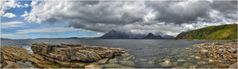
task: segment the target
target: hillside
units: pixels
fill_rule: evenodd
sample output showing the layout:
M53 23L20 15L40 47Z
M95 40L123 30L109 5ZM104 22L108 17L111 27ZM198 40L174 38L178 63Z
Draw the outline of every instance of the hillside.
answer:
M176 36L176 39L200 39L215 40L224 40L237 39L237 24L225 24L227 25L214 26L210 26L203 28L199 29L186 32L183 32Z

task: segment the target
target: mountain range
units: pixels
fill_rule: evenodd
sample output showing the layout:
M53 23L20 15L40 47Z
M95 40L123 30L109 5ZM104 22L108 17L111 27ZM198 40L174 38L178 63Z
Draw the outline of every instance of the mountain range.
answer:
M153 33L143 34L136 34L123 32L112 30L106 33L100 37L98 38L101 39L174 39L175 37L167 35L166 34L163 38L161 35L154 35Z
M122 31L120 31L112 30L99 37L76 37L60 38L35 38L38 39L191 39L208 40L230 40L237 39L237 24L227 24L223 25L215 26L210 26L198 29L187 31L183 32L179 34L175 37L168 35L156 35L152 33L144 34L127 33ZM12 39L6 38L0 38L2 40L10 40Z

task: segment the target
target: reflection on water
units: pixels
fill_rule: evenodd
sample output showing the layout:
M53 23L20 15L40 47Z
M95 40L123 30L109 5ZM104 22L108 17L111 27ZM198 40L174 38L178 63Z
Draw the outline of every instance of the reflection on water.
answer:
M2 40L1 43L2 46L18 46L29 49L31 44L34 43L40 43L42 42L52 44L68 43L69 44L82 44L93 45L109 47L122 48L126 49L132 56L133 54L135 58L134 62L136 63L137 67L160 67L164 65L164 67L169 66L171 66L171 61L175 61L173 60L176 59L178 54L179 54L187 48L191 47L193 44L198 43L205 42L203 41L197 41L179 40L149 40L131 39L89 39L38 39L34 40ZM185 59L180 59L180 61L183 61Z

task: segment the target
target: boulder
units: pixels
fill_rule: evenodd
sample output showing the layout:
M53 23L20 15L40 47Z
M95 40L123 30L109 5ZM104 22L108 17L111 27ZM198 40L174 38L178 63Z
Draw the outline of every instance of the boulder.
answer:
M96 63L100 64L104 64L108 62L109 58L105 58L100 60Z
M116 58L112 58L114 59L111 59L107 62L110 63L118 63L118 59Z
M171 59L169 58L165 58L164 57L163 62L159 63L161 67L171 67L172 65Z
M14 62L10 61L6 61L2 64L4 64L4 66L0 68L22 68L24 67Z
M90 64L86 66L85 65L85 69L102 69L100 65L96 64Z
M135 65L136 64L132 61L119 61L119 65L120 64L127 66L134 67Z

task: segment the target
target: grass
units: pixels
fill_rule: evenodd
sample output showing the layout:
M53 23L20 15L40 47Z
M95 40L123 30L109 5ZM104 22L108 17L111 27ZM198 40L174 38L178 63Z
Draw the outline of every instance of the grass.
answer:
M179 34L176 38L179 39L200 39L204 40L202 39L211 40L228 40L237 39L237 24L225 24L227 25L214 26L210 26L199 29L186 32L183 32Z

